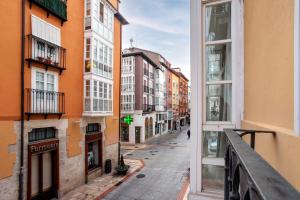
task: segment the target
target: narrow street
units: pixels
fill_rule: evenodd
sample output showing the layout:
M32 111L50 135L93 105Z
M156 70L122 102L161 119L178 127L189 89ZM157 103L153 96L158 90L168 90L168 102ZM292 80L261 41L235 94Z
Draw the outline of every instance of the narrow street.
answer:
M121 150L126 156L123 158L129 158L142 159L145 163L145 167L139 172L120 185L103 199L108 200L175 200L182 187L182 186L188 175L190 144L186 133L189 127L185 127L181 129L183 130L176 133L170 133L148 140L146 148L137 150Z

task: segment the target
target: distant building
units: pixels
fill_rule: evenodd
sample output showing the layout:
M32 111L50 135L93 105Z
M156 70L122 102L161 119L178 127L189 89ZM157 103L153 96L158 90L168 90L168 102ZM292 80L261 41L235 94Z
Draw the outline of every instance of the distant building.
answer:
M134 119L131 125L122 122L122 141L132 143L142 143L149 138L156 135L164 134L174 129L178 128L180 120L179 115L179 94L180 75L175 70L171 69L171 65L164 57L157 53L142 49L132 47L123 51L122 82L122 101L121 106L123 120L125 116L130 116Z

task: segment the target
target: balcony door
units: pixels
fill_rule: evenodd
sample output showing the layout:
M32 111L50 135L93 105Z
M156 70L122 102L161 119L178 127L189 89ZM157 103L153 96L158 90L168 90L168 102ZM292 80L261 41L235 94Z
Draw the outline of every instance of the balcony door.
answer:
M58 111L58 98L59 98L57 93L58 91L58 77L57 73L46 71L39 69L33 68L32 75L32 82L31 103L31 109L33 113L57 113Z
M203 25L203 66L202 70L204 73L202 90L203 96L203 116L202 139L202 157L201 161L202 165L202 191L223 191L224 173L224 161L225 139L223 128L234 127L232 120L232 56L231 19L231 1L213 1L210 3L204 3L202 8L203 16L202 27Z

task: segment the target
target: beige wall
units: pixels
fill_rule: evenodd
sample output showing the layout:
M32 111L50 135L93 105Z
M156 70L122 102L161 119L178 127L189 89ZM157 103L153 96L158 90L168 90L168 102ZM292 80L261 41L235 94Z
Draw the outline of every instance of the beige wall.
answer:
M293 53L294 9L294 0L245 0L245 76L245 105L243 127L255 129L270 129L277 132L276 137L269 134L259 134L256 139L256 150L277 170L300 191L300 161L299 157L300 149L300 138L293 133L294 99L293 91L294 87L293 70L294 66L293 61Z
M294 12L293 10L294 0L246 0L245 3L245 89L245 119L275 125L289 129L293 129L293 21Z

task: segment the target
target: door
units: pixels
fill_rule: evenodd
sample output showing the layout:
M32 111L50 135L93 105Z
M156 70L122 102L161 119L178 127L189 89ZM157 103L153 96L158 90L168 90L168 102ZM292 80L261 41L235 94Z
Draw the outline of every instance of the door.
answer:
M54 113L58 112L58 98L59 98L57 93L58 89L58 78L56 73L48 72L38 69L33 69L33 79L32 86L33 90L31 94L32 98L32 103L31 101L32 107L32 112L37 113Z
M140 143L140 142L141 128L139 127L135 127L135 143Z
M56 196L55 195L53 184L54 177L53 162L53 156L51 150L50 152L40 153L41 154L32 155L31 160L31 195L32 199L40 200L41 199L50 199Z

